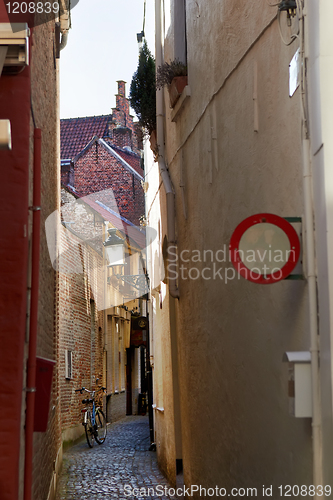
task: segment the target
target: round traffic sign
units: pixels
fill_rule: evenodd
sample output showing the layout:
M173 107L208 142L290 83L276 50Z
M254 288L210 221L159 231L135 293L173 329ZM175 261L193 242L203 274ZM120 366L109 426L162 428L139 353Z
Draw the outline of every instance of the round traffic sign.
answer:
M236 228L231 238L229 248L231 261L238 272L241 276L250 281L261 284L269 284L274 283L286 278L292 272L298 261L300 253L300 244L298 235L292 225L283 218L274 214L264 213L260 213L249 217L242 221Z

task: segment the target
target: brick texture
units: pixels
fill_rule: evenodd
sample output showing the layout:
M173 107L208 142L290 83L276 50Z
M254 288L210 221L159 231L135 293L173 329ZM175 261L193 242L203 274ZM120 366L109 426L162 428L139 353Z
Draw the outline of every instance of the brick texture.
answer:
M37 356L46 358L56 361L58 353L57 320L57 305L56 294L58 277L51 264L48 251L45 233L45 220L59 205L59 156L58 125L58 87L56 61L54 57L55 37L54 23L44 23L34 28L32 33L31 64L31 146L32 151L32 133L34 126L42 129L42 177L41 200L41 233L38 320ZM58 368L55 364L47 431L43 433L34 433L33 480L33 488L32 499L37 500L46 500L50 492L52 498L52 488L55 466L61 444L60 411L59 402ZM31 157L30 168L31 183L33 178ZM29 205L32 205L32 190L30 185L30 198ZM29 232L31 234L31 218Z
M80 196L86 196L98 192L99 194L98 200L114 210L118 210L120 215L124 217L136 225L140 225L140 219L144 214L144 194L142 186L142 177L126 165L110 152L105 142L101 141L96 138L75 162L73 187ZM113 198L110 194L110 188L113 192Z
M70 239L76 239L62 226L60 233L60 250L63 256L60 269L59 298L60 315L59 320L60 339L59 346L59 372L61 400L61 422L62 430L77 426L81 421L82 399L89 397L88 393L76 393L75 390L85 386L89 390L102 387L103 383L103 313L98 310L97 304L101 299L95 295L103 292L103 279L102 256L90 246L81 243L79 247L70 244ZM72 379L66 379L65 350L72 351ZM80 273L72 273L78 258L81 262L84 272ZM103 401L102 391L97 395L96 400L100 405ZM96 378L99 380L96 386Z

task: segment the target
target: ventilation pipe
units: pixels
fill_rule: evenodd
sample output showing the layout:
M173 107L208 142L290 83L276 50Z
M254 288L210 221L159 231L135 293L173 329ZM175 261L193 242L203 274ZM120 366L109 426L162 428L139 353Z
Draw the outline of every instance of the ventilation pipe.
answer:
M156 96L157 132L158 160L159 169L166 195L167 209L167 229L168 247L176 244L175 229L175 195L173 191L171 180L165 162L164 137L164 112L163 89L158 89ZM162 44L161 8L161 0L155 0L155 39L156 53L155 55L157 67L161 65L163 61ZM179 298L179 290L176 281L176 277L169 277L169 293L174 298Z

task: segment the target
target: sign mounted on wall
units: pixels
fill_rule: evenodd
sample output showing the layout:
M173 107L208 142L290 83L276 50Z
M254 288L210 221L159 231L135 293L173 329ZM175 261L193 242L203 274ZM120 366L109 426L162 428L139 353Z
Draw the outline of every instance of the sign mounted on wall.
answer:
M231 238L229 248L231 260L235 268L241 276L250 281L261 284L269 284L277 282L286 278L294 269L298 261L300 253L300 243L298 235L292 225L283 218L274 214L260 213L249 217L241 222L236 228Z

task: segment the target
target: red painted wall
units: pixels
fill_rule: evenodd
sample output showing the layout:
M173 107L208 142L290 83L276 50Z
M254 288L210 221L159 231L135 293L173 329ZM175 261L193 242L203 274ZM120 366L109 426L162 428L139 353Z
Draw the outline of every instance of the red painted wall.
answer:
M10 119L12 130L12 151L0 151L1 180L0 185L0 333L0 424L0 494L2 500L16 500L18 496L19 457L21 416L23 355L26 315L28 244L27 232L28 214L29 137L30 111L30 69L26 68L20 75L0 77L0 119ZM0 11L0 22L6 22L7 20Z
M0 119L6 118L11 120L13 151L0 151L1 180L0 187L0 277L0 337L1 341L0 356L0 420L0 483L1 499L17 499L22 387L23 350L25 330L26 314L28 243L27 234L28 212L29 135L30 107L30 73L28 67L20 75L0 78Z

